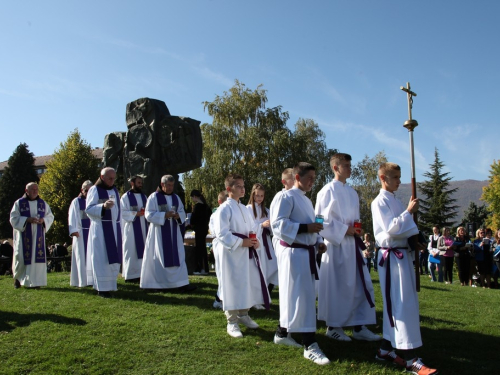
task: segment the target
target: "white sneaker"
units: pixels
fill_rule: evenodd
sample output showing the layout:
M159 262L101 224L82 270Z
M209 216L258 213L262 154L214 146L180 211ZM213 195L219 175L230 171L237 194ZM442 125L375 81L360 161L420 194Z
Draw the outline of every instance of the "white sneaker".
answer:
M352 341L352 339L346 335L341 327L337 327L339 328L328 329L327 327L327 330L325 334L327 337L340 341L344 341L349 342L347 341Z
M220 302L216 300L213 303L213 308L220 309L222 309L222 304L221 300Z
M280 337L275 334L274 339L274 343L279 345L283 345L301 348L303 347L293 339L290 333L288 333L287 337Z
M370 341L377 341L382 340L382 337L371 332L366 326L362 326L361 330L359 332L353 331L353 338L357 340Z
M304 358L311 360L315 363L319 365L325 365L330 363L329 359L327 358L321 350L316 342L312 344L309 347L304 349Z
M265 310L265 307L263 305L259 304L256 305L255 306L254 304L253 309L258 310Z
M259 325L248 316L250 315L243 315L245 316L238 317L238 322L245 325L246 327L251 329L255 329L259 328Z
M238 323L228 323L227 326L227 333L231 336L235 338L242 338L243 336L242 334L239 326Z

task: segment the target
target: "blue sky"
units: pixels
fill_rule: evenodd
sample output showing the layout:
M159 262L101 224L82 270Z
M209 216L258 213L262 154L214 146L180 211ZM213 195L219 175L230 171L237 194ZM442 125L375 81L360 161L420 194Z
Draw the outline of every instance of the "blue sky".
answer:
M414 101L413 116L419 124L414 133L417 182L422 180L422 175L433 161L435 146L453 180L473 179L486 180L493 159L499 159L495 138L499 128L500 78L498 17L500 6L499 1L395 1L193 1L5 1L0 14L0 105L1 161L7 160L20 142L25 142L36 156L52 154L76 127L93 147L102 147L105 134L115 131L126 131L125 110L127 103L141 97L149 97L165 101L172 115L187 116L206 122L212 122L202 104L229 89L237 79L253 90L261 83L268 92L268 108L280 105L291 115L288 125L291 129L299 118L313 118L325 133L327 146L351 154L355 163L384 149L389 160L402 165L402 182L410 181L408 131L401 126L408 117L406 94L399 89L409 81L417 96Z

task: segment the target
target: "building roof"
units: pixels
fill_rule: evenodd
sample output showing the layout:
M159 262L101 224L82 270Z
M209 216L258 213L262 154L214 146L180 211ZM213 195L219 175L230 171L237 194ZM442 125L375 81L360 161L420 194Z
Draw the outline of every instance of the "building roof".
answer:
M44 156L35 156L34 159L34 167L37 169L41 167L45 167L47 162L51 160L53 156L51 155L46 155ZM93 154L97 159L102 160L103 156L103 148L94 148L92 151ZM6 166L8 165L8 161L3 161L5 162L0 162L0 172L3 172Z

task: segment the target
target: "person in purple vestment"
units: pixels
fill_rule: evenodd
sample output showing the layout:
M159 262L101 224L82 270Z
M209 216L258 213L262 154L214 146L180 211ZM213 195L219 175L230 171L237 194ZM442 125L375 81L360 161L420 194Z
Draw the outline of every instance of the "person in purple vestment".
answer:
M102 170L100 176L95 185L90 188L87 195L85 211L91 221L88 240L88 252L92 268L93 287L98 291L98 295L104 298L111 297L110 291L117 291L117 279L120 268L122 255L122 245L120 219L120 213L119 194L114 184L116 177L116 172L113 168L107 167Z

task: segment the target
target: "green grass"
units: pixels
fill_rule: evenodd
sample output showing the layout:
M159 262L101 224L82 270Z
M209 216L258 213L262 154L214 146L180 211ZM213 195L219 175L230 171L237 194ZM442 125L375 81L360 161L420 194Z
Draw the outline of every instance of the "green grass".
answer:
M69 273L49 273L48 286L39 290L13 289L11 278L0 276L0 374L270 374L400 374L402 370L373 360L378 343L360 342L342 343L327 339L323 334L325 328L323 322L318 322L318 343L333 363L329 366L318 366L303 358L302 349L273 345L272 340L278 319L277 290L272 295L274 303L270 311L251 311L251 315L262 327L254 331L242 328L244 339L233 339L226 334L226 322L222 311L211 308L216 288L216 277L190 277L191 282L199 287L190 295L171 293L150 293L119 280L119 290L112 299L100 299L91 288L79 289L69 287ZM433 283L426 277L422 277L420 300L421 328L424 345L417 353L428 363L438 368L441 374L496 374L500 372L499 347L500 290L464 287ZM372 272L376 294L377 319L381 323L381 297L377 274ZM376 333L381 333L381 326L371 327Z

